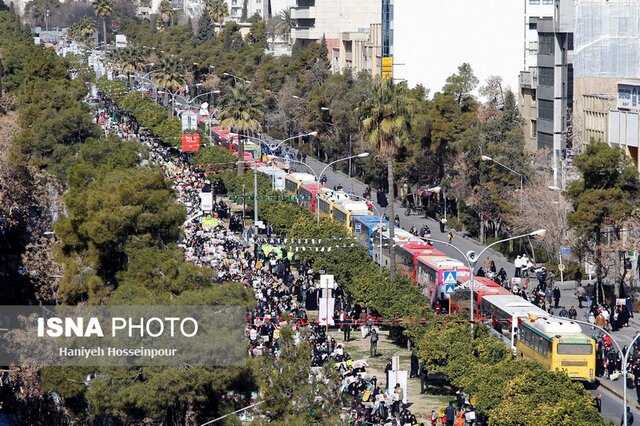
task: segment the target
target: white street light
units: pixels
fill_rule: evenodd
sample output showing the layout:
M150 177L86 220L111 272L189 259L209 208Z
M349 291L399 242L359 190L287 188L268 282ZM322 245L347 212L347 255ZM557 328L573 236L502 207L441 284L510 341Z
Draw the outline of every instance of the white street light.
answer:
M358 158L364 158L369 156L370 154L369 152L366 152L359 154L354 157Z

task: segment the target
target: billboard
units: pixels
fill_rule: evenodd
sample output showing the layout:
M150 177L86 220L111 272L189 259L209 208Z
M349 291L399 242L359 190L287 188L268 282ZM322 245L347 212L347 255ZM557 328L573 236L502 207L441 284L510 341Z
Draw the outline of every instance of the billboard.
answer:
M185 152L198 152L200 145L200 135L196 133L194 134L182 134L182 150Z
M617 107L623 109L640 109L640 81L638 84L634 84L631 82L627 82L623 83L618 83L617 98Z

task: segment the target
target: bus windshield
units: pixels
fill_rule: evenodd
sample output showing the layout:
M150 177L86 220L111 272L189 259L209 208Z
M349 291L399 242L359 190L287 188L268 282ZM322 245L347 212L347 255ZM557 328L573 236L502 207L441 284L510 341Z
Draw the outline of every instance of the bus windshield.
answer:
M592 345L588 344L575 344L559 343L557 346L557 353L563 355L591 355L593 350Z

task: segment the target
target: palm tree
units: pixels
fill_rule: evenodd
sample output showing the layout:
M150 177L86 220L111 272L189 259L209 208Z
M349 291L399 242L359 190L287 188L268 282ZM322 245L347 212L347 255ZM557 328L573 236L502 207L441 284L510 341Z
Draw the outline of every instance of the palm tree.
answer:
M183 87L185 83L184 78L184 71L182 65L177 57L173 56L163 56L155 66L154 79L157 85L170 90L175 91Z
M113 13L114 9L114 5L111 0L94 0L93 4L94 10L97 16L102 19L103 25L103 41L104 45L103 49L106 53L107 39L107 34L106 19Z
M87 47L91 45L95 34L96 28L95 22L92 18L85 16L75 23L69 27L69 34L70 38L78 43L84 47Z
M155 66L154 79L157 86L166 89L172 93L171 113L170 114L173 118L175 103L175 93L186 84L184 79L185 73L182 65L176 56L163 56Z
M173 9L169 1L167 0L162 0L159 6L159 11L162 17L162 20L165 25L170 24L172 27L173 23Z
M228 93L223 100L223 106L218 115L220 121L220 125L225 128L233 128L239 134L238 155L238 175L244 174L244 143L242 136L251 132L257 132L261 126L259 121L264 112L264 106L261 101L254 93L249 90L249 84L238 82Z
M276 21L275 27L278 35L282 36L289 45L289 43L292 29L295 27L295 20L291 16L290 9L279 11L279 13L274 18Z
M229 12L227 4L224 0L205 0L205 7L214 22L219 24L219 31L222 32L222 25L225 17L229 16Z
M405 87L394 84L391 78L379 80L374 86L371 94L358 109L361 136L364 141L377 149L380 156L386 161L388 176L388 208L390 221L389 232L389 239L393 243L395 235L393 221L395 217L394 204L394 161L399 147L405 143L408 138L411 108L411 100L406 96ZM391 249L390 270L391 275L395 275L395 255Z

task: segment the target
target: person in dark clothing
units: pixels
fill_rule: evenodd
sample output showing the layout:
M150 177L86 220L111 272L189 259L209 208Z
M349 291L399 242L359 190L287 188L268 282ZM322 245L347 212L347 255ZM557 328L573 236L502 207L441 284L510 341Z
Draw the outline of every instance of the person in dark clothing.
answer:
M389 359L385 367L386 383L389 383L389 371L393 370L392 369L392 361L390 360Z
M425 363L421 363L419 371L420 380L421 388L421 394L422 394L426 393L427 387L428 374L428 370L426 365Z
M600 393L599 392L595 398L595 404L597 409L599 413L601 413L602 407L602 397Z
M634 421L634 417L632 412L631 411L631 407L627 407L626 417L627 421L626 424L629 426L633 425ZM624 425L624 417L623 417L620 424L623 425Z
M447 426L453 426L455 420L456 410L454 406L453 405L453 401L449 401L449 406L444 410L446 425Z
M553 290L554 306L554 308L558 308L559 303L561 295L561 294L560 290L558 286L555 286Z
M351 326L351 321L347 313L344 313L342 328L343 333L344 337L344 341L346 342L350 341L350 336L352 325Z
M484 271L483 267L480 267L477 272L476 275L476 276L481 277L485 277L486 275L485 271Z
M414 353L416 352L412 352L410 360L411 364L410 374L410 378L419 376L418 375L419 369L419 361L418 356Z

